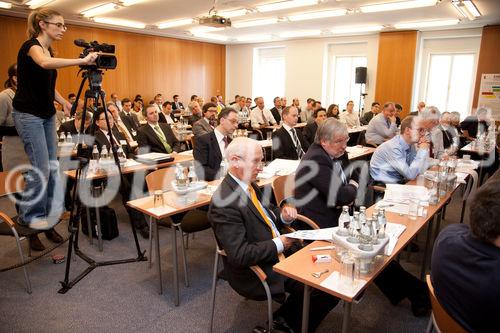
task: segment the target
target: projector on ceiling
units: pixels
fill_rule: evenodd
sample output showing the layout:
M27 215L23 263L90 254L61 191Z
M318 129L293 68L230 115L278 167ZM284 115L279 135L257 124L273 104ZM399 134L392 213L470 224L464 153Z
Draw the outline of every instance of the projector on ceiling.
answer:
M210 26L211 27L220 28L231 27L231 21L229 18L225 18L221 16L217 15L212 15L210 16L200 17L198 20L200 25Z

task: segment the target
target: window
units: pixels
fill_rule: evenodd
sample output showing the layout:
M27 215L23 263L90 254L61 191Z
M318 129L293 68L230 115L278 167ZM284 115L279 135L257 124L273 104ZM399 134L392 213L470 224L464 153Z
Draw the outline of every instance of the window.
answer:
M334 79L333 88L333 100L328 104L334 103L339 105L340 110L345 109L348 101L353 100L357 106L359 102L360 94L360 84L355 84L355 67L367 67L367 58L363 56L355 56L351 57L347 56L339 56L335 58L334 72L332 76Z
M267 107L271 108L274 106L273 101L274 97L279 96L285 96L285 47L270 47L266 48L258 48L254 49L253 65L252 96L256 97L263 96L266 106Z
M475 64L474 54L469 53L467 54L431 54L430 58L424 99L428 105L433 105L438 107L440 111L457 111L461 113L461 119L465 118L469 113L471 105L474 62Z

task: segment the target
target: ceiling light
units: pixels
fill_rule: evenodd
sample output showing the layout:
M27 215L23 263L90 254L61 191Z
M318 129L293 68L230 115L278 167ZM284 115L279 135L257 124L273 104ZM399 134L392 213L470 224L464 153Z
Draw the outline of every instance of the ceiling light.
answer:
M323 11L311 12L295 15L288 16L289 21L300 21L304 20L317 19L330 17L334 17L346 15L347 11L346 9L337 9L333 10L329 10Z
M279 37L284 38L303 37L307 37L320 35L321 34L321 30L304 30L302 31L292 31L284 32L279 34Z
M181 26L193 24L193 19L189 18L190 19L181 19L168 21L160 23L157 25L159 29L163 29Z
M258 26L273 24L277 23L279 19L275 18L267 18L269 19L265 19L246 21L237 21L232 23L232 26L236 28L240 28Z
M94 17L114 10L120 7L113 3L108 3L102 5L85 10L80 13L85 17Z
M371 26L360 26L340 27L336 27L329 30L334 34L342 34L355 33L368 32L372 32L379 31L383 29L383 26L379 25L375 25Z
M143 2L146 0L122 0L119 2L125 6L129 6L134 5L141 2Z
M288 1L284 1L265 4L256 6L257 10L260 12L267 12L286 9L307 6L315 5L319 3L319 0L292 0Z
M237 9L235 10L225 11L217 12L217 15L227 18L242 16L246 15L248 11L247 9Z
M46 5L49 3L55 1L53 0L31 0L26 3L26 5L28 5L30 9L35 9L42 6Z
M481 14L478 10L477 8L472 1L468 0L452 0L452 3L454 7L458 10L463 17L467 17L469 20L473 20L481 16Z
M128 27L140 29L144 29L146 25L145 23L137 22L138 21L133 21L121 19L112 18L98 17L94 17L94 21L100 23L112 25Z
M196 37L197 37L205 39L209 39L221 41L227 41L228 37L222 35L205 33L199 33L197 32L192 34Z
M205 33L219 31L224 30L224 28L220 27L221 28L206 26L201 26L194 28L190 29L190 32L193 34L203 34Z
M380 12L387 11L407 9L424 7L436 5L437 0L413 0L409 1L393 2L368 5L360 7L360 11L364 13Z
M0 8L8 9L12 8L12 4L10 3L5 2L1 1L0 2Z
M423 28L432 27L445 26L454 25L459 23L459 19L449 19L447 20L437 20L427 21L411 22L407 22L394 24L395 29L402 29Z
M260 41L269 40L273 37L269 34L263 34L259 35L249 35L241 36L236 38L237 41L241 42Z

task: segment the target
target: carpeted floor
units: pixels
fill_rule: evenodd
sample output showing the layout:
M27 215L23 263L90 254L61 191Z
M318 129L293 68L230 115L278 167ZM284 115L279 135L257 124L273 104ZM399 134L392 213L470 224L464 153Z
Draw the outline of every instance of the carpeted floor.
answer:
M183 275L180 273L180 291L181 303L178 308L173 305L172 263L170 230L160 228L161 250L163 270L164 294L158 295L158 281L155 268L149 270L147 262L133 263L97 268L66 294L58 294L59 281L63 279L65 264L53 264L48 255L28 265L33 291L31 295L26 294L22 269L16 269L0 273L0 332L206 332L208 328L211 280L214 255L214 240L210 230L199 233L189 242L188 257L190 287L183 286ZM350 332L424 332L429 318L416 318L411 314L409 302L405 301L397 306L392 306L375 286L371 286L360 303L353 305ZM264 325L266 320L266 303L246 300L235 293L225 281L219 281L216 302L214 332L249 332L258 324ZM104 253L98 252L96 242L91 247L85 235L81 234L80 248L97 260L127 258L136 256L132 234L124 208L117 201L112 204L119 217L120 238L104 242ZM18 258L13 238L0 237L0 268L15 262ZM317 332L341 332L342 308L340 303L324 320ZM406 253L401 255L401 262L407 269L415 274L419 273L422 252L410 255ZM459 190L448 207L445 224L458 222L461 204ZM79 258L72 262L71 275L75 275L86 267L83 261ZM13 205L3 197L0 201L1 210L13 214ZM67 243L53 252L66 255ZM425 236L425 229L417 239L422 249ZM66 225L60 225L56 228L62 233L67 233ZM142 248L146 250L148 242L139 236ZM42 235L42 243L49 244L48 240Z

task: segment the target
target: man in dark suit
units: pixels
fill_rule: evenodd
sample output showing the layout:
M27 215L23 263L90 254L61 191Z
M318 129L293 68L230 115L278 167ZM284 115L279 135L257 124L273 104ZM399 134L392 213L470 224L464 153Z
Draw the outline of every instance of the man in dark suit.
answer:
M208 216L213 228L218 245L225 251L227 256L223 258L224 271L232 288L244 297L257 300L266 300L264 288L249 267L257 264L267 275L267 280L272 296L283 298L285 291L290 293L281 306L274 314L274 328L280 332L299 332L301 328L303 285L276 273L272 268L278 261L282 253L292 253L294 248L301 247L292 240L280 234L280 230L295 219L297 212L294 207L284 205L281 210L264 199L255 182L257 175L262 169L261 162L263 155L260 145L254 140L242 137L233 140L226 152L230 170L212 197ZM328 313L339 302L337 298L318 291L313 291L310 310L309 331L313 332ZM262 328L256 327L253 332L265 332Z
M169 125L158 122L159 118L157 110L154 105L148 105L146 108L146 117L147 123L138 129L137 141L140 148L150 147L150 152L166 153L179 152L181 148L180 144Z
M58 130L58 133L71 133L72 137L78 134L80 130L83 113L81 111L76 113L75 114L75 118L72 120L62 123ZM86 112L84 128L84 133L88 128L89 126L92 121L92 113L88 112Z
M203 105L202 111L203 117L194 123L192 127L193 134L196 138L204 134L209 133L213 131L217 121L216 120L217 108L216 104L210 102Z
M467 117L460 123L460 127L462 131L463 135L467 141L473 141L479 134L483 134L487 133L490 122L487 109L483 108L478 108L475 115L471 115Z
M328 118L319 129L315 141L302 160L296 172L295 204L301 214L310 218L322 228L334 227L338 226L338 219L343 205L352 205L356 198L361 175L356 170L349 172L349 161L346 151L347 144L349 137L346 125L333 118ZM404 270L397 262L393 261L383 270L374 281L394 306L398 304L407 297L411 303L411 308L414 315L419 316L427 315L430 310L430 302L427 288L425 284ZM302 225L296 224L300 229ZM317 168L310 166L315 164ZM365 171L365 167L360 171Z
M183 103L179 101L179 95L175 94L177 95L173 95L173 99L172 108L174 111L181 111L179 110L184 109Z
M378 102L373 102L371 105L371 110L364 113L360 120L361 124L364 125L368 125L371 119L375 116L380 112L380 103Z
M314 121L306 125L303 130L303 134L305 138L309 145L312 145L314 141L316 132L320 124L321 125L327 118L326 111L323 107L319 109L314 111L313 115Z
M132 191L131 183L133 174L130 173L123 176L119 191L120 191L122 202L126 209L130 219L143 238L149 238L149 228L144 215L136 210L131 208L126 204L129 200L136 199L135 197L131 195ZM106 146L110 154L112 154L111 146L109 136L109 132L105 117L105 112L103 108L99 108L95 114L94 125L94 131L95 143L100 151L103 146ZM111 129L113 140L117 145L122 145L124 151L127 156L131 155L130 151L131 151L124 138L115 126L113 116L108 111L108 119Z
M137 138L137 131L139 126L140 126L138 117L137 116L132 110L132 102L129 98L124 98L122 101L122 111L120 112L120 116L123 122L134 139L135 141Z
M293 106L287 106L282 112L283 125L277 130L272 133L272 143L273 157L276 158L297 160L303 156L309 147L309 143L304 138L300 130L294 128L298 121L298 110Z
M426 106L425 102L421 101L417 104L417 110L415 111L410 112L409 116L410 115L415 116L419 116L424 110Z
M195 168L198 178L208 181L216 179L224 157L224 153L227 146L231 140L229 136L237 129L238 125L237 112L232 108L223 108L218 116L219 125L211 132L197 137L195 143L193 151L193 156L197 163L195 163Z
M162 112L159 113L159 122L162 123L173 124L178 121L177 120L174 116L173 112L172 103L168 101L167 101L163 103L162 108Z
M273 99L274 107L270 110L274 118L278 124L280 123L281 119L282 107L281 103L281 99L280 97L276 97Z

